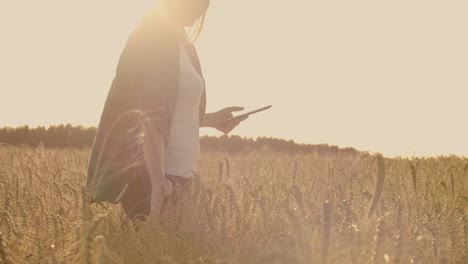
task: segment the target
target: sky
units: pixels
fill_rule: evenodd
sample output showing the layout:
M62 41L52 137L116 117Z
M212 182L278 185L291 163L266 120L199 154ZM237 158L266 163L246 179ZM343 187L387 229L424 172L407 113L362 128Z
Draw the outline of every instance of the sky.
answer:
M317 1L313 0L211 0L203 32L196 44L206 82L207 112L213 112L229 106L244 106L246 111L272 104L272 109L250 116L229 134L250 137L276 137L303 143L336 145L383 153L387 156L458 155L468 156L468 36L468 0L394 0L390 1L354 0ZM0 3L0 126L16 126L26 124L33 126L67 123L97 126L122 48L147 7L154 6L153 0L40 0L5 0ZM200 128L200 135L219 135L223 134L211 128Z

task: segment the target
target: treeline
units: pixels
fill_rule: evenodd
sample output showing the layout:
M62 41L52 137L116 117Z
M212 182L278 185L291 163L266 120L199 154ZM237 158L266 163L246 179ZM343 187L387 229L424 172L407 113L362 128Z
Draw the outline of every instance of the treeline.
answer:
M96 127L88 127L80 125L74 126L71 124L61 124L47 127L41 126L31 128L27 125L16 127L6 127L0 128L0 144L5 143L11 145L27 145L34 147L41 145L46 148L82 148L91 147L93 142L96 131ZM297 143L292 140L288 140L270 137L257 137L256 139L231 135L223 135L218 137L214 136L204 136L200 137L201 151L220 151L232 153L239 152L244 152L254 150L277 151L293 153L317 151L318 152L336 152L340 151L352 153L359 152L353 148L340 148L326 144L307 144Z
M48 127L40 126L33 128L31 128L27 125L15 127L6 127L0 128L0 143L6 143L12 145L16 145L23 144L35 147L41 144L47 148L64 148L68 147L75 148L81 148L91 146L96 132L96 127L73 126L72 124L61 124L59 125L53 125Z

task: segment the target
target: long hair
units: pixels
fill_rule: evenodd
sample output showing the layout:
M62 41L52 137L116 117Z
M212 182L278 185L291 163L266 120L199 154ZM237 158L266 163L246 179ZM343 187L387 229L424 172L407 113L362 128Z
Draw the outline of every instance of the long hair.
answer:
M193 43L197 42L196 41L199 37L202 31L204 25L206 13L204 13L194 24L189 31L188 36L189 41L193 44Z

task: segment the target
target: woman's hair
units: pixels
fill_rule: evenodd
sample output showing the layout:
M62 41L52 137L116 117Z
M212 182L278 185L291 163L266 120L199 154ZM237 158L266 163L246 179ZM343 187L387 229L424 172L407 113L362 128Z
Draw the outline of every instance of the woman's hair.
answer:
M187 37L189 41L193 44L199 37L203 28L205 19L206 13L204 13L195 21L194 25L192 25L187 33ZM160 4L164 5L165 3L166 5L169 0L159 0Z
M188 38L191 43L195 43L196 41L199 37L203 28L206 14L205 12L194 24L189 31L188 36Z

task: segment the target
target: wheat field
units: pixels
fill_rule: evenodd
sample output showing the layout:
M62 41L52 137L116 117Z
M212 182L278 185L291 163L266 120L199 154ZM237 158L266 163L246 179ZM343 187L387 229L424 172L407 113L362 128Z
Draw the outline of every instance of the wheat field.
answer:
M454 156L445 156L421 158L385 158L378 154L365 153L355 154L339 151L324 151L293 155L266 149L240 154L229 154L221 152L202 152L197 167L200 175L181 203L168 210L168 220L143 222L137 232L125 216L119 204L94 204L90 206L84 200L82 188L84 184L90 149L50 149L2 145L0 151L0 263L355 263L468 263L468 158ZM189 226L194 229L190 232L182 226Z

